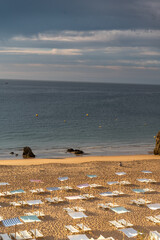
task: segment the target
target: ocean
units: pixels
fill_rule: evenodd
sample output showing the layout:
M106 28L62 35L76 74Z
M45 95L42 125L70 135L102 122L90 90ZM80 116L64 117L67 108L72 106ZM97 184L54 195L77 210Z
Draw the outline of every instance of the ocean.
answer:
M31 147L37 158L60 158L74 156L66 152L67 148L81 149L88 155L118 155L147 154L153 151L155 144L155 136L160 129L160 85L142 85L98 83L62 82L12 80L11 80L0 80L0 159L12 159L16 156L9 153L12 152L18 154L17 159L22 157L23 147L27 146Z

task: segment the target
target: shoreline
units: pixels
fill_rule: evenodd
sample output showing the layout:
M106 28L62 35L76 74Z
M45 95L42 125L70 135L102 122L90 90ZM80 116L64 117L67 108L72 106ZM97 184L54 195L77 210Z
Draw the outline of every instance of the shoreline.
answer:
M58 164L77 164L91 162L124 162L150 160L160 160L160 156L156 155L151 155L148 154L144 155L129 155L109 156L79 156L75 157L59 158L48 159L46 158L41 158L21 159L13 159L0 160L0 165L15 166L19 165L24 166L34 165L51 164L53 163Z

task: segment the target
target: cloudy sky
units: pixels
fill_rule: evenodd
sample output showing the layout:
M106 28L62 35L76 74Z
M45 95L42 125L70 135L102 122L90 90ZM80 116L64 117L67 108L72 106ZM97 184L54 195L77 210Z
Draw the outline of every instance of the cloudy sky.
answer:
M70 81L90 81L99 82L160 84L160 0L0 0L0 79L22 79L45 80Z

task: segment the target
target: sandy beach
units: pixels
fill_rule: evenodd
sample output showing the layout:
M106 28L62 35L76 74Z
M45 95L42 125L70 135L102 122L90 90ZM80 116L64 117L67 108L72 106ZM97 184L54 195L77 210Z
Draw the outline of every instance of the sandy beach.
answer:
M150 155L136 155L132 156L118 156L112 157L100 156L92 157L88 156L78 157L74 157L63 159L32 159L26 160L22 159L18 160L1 160L0 182L7 182L10 184L7 188L8 191L19 189L25 190L26 194L17 196L15 201L22 200L31 200L40 199L44 203L40 209L46 214L40 223L35 225L43 234L45 239L67 239L67 235L70 235L65 228L65 225L75 225L83 222L93 230L85 234L90 238L92 237L96 239L100 234L106 237L111 236L116 239L123 239L122 233L118 230L110 225L108 221L123 219L128 220L132 223L135 230L140 231L147 235L152 230L156 230L160 232L160 226L154 224L146 219L146 216L152 216L160 214L160 210L152 211L146 206L138 206L131 204L131 199L144 198L154 203L160 203L160 177L159 173L160 167L160 156ZM131 185L121 186L121 189L125 194L114 198L114 202L130 211L129 213L117 214L110 210L105 210L98 208L98 203L113 202L113 198L101 196L100 193L115 190L120 190L120 185L115 185L112 189L106 182L113 181L119 181L121 180L127 180L131 182ZM1 207L1 215L4 219L21 216L33 210L31 206L16 207L10 206L10 202L15 200L15 196L10 196L6 197L1 197L0 203ZM53 192L53 196L58 196L66 201L56 204L47 203L45 199L51 197L51 193L45 189L48 187L60 187L62 186L70 186L74 189L71 191L62 190ZM88 217L84 219L72 219L63 208L75 206L83 207L86 211L84 212ZM64 197L81 195L86 193L92 194L96 197L92 200L75 200L69 201ZM154 192L137 195L131 190L137 188L143 188L148 186L156 191ZM76 186L85 183L91 184L94 183L102 185L102 188L88 188L80 189ZM32 223L17 225L17 231L27 229L34 229L35 224ZM140 183L136 180L142 178L149 178L157 181L148 185L149 184ZM29 190L42 187L46 192L42 194L32 194ZM1 223L1 233L10 233L15 231L14 227L4 228ZM36 184L29 181L32 179L39 179L44 183ZM68 175L69 180L62 182L57 179ZM124 171L126 175L119 177L114 173ZM152 174L145 174L140 171L151 170ZM97 175L96 178L91 179L86 175ZM1 185L1 192L6 191L6 187ZM120 166L119 162L122 162L122 166ZM35 206L34 210L39 208Z

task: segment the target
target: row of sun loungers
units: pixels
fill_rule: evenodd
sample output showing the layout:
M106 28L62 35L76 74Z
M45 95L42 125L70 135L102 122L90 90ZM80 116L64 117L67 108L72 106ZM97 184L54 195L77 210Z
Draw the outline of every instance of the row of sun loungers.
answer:
M5 234L0 234L0 239L5 240L11 240L12 238L18 240L24 240L36 238L42 238L44 237L40 230L36 229L32 229L28 231L27 230L21 231L19 231L15 233L10 233L9 236L6 232Z
M83 232L90 232L91 230L92 229L82 223L79 224L76 224L76 226L70 225L66 225L65 227L71 234Z
M152 216L145 217L148 218L146 219L156 224L160 225L160 215L157 215L155 216L154 217Z
M147 204L151 203L151 201L140 198L139 199L131 200L131 203L134 204L138 205L138 206Z
M134 225L132 224L128 221L127 221L124 219L119 219L121 220L117 220L109 221L109 223L118 229L121 228L131 227Z

